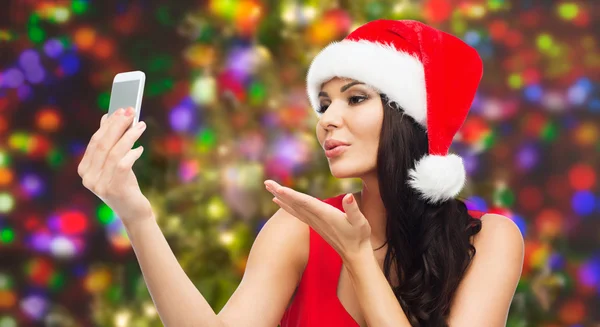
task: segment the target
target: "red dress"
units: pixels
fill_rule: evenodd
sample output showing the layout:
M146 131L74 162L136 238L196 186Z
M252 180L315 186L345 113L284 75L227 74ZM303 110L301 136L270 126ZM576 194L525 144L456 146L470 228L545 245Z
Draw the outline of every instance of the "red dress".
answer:
M315 231L310 226L310 244L308 261L292 302L286 310L280 322L281 327L358 327L359 325L345 309L337 296L337 289L339 277L343 263L339 254ZM345 193L332 198L321 200L343 211L342 200ZM473 217L480 218L484 213L476 211L468 211Z

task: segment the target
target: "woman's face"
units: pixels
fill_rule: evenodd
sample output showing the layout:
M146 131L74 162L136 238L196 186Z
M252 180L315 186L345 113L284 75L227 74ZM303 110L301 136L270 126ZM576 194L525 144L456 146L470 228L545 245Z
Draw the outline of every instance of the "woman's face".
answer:
M323 84L319 97L322 114L316 128L317 139L324 150L326 146L326 140L333 139L349 144L334 151L327 157L332 175L337 178L347 178L362 177L375 171L379 139L383 118L383 107L379 93L370 87L355 80L336 77Z

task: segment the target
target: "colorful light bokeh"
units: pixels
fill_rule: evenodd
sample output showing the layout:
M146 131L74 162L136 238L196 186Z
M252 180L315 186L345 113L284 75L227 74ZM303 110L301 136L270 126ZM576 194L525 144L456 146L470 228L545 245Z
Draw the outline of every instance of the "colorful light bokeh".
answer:
M112 78L121 71L144 70L147 76L141 118L149 127L138 141L146 150L134 167L139 185L151 202L166 238L186 271L214 308L222 307L239 282L254 238L275 208L261 183L268 178L315 196L333 196L360 186L352 181L333 179L315 136L315 119L305 94L306 69L316 53L370 19L418 19L458 36L477 50L484 61L484 75L469 116L457 136L453 150L463 157L468 176L464 199L468 209L507 215L518 227L525 239L525 261L507 326L592 326L600 323L600 312L596 309L600 294L600 195L598 169L600 165L600 57L597 33L599 18L594 1L466 1L432 0L389 2L383 1L281 1L276 5L260 0L227 0L163 2L152 7L135 2L103 3L86 0L63 1L29 1L13 8L8 27L0 27L0 41L8 45L0 63L0 134L6 142L0 144L0 250L3 254L0 278L0 327L27 326L49 321L62 326L162 326L145 286L123 220L83 185L76 168L109 103Z

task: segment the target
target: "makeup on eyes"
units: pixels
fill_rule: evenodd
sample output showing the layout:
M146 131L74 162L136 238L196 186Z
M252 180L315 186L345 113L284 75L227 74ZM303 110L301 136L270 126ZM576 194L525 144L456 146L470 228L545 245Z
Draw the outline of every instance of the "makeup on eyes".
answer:
M368 100L371 98L367 93L362 92L358 92L352 93L348 95L346 101L347 101L349 105L356 106L354 105L359 105ZM320 113L324 113L324 112L331 103L331 101L329 101L329 103L324 104L320 104L320 108L317 111Z
M369 98L371 97L366 91L360 90L352 90L352 92L346 92L342 95L347 99L349 99L352 97L358 96L359 97ZM329 97L324 95L319 96L328 100L329 100Z

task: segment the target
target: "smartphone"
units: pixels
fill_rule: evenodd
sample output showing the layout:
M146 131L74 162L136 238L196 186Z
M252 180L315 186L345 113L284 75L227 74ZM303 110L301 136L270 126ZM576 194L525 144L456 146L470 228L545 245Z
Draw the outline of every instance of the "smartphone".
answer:
M133 127L139 120L143 93L145 82L145 73L141 71L133 71L129 72L123 72L116 75L113 80L109 106L108 117L121 108L133 107L135 111L134 115L134 119L132 123L128 128L129 129Z

